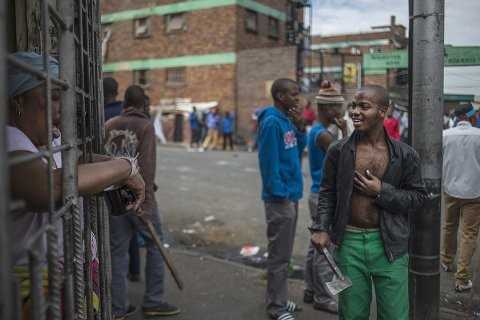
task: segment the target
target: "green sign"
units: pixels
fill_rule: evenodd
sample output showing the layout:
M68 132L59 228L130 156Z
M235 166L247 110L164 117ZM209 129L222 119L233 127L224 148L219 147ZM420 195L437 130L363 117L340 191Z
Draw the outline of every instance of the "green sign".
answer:
M408 51L404 50L399 50L383 53L364 54L363 58L364 70L383 70L393 68L406 68L408 65Z
M445 49L446 56L445 57L445 66L469 66L480 65L480 47L460 47L446 46Z
M363 57L363 67L366 73L368 72L372 74L379 73L387 69L396 68L408 68L408 50L398 50L389 52L381 53L365 54ZM480 47L463 47L445 46L445 66L471 66L480 65Z

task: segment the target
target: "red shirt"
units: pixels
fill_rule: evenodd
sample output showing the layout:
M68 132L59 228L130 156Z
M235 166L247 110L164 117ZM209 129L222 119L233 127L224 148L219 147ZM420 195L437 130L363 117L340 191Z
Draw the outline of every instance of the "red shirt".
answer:
M312 125L313 123L316 119L316 115L314 110L310 107L306 107L303 111L302 116L308 125Z
M399 121L396 119L392 117L388 118L387 117L384 121L384 128L385 126L387 132L390 137L391 138L395 140L400 140L400 134L399 125Z

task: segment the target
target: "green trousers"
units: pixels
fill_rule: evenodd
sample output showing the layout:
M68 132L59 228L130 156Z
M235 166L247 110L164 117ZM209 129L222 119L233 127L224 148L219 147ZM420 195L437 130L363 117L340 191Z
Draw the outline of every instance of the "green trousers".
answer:
M408 320L409 314L408 279L408 255L401 257L390 263L386 257L382 239L379 231L373 231L347 230L341 244L336 253L337 261L342 272L352 280L353 285L339 294L339 319L352 320L368 320L370 315L370 308L372 297L372 283L375 291L377 310L377 320Z

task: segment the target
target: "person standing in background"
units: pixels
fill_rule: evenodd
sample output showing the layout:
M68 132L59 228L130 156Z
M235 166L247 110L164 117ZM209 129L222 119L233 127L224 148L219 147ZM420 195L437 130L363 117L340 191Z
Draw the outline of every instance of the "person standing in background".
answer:
M229 145L231 150L234 151L233 140L232 134L233 136L234 122L234 118L229 111L226 111L225 115L222 120L223 145L223 150L226 150L227 144Z
M104 118L105 122L114 117L119 115L122 111L122 106L123 102L117 100L118 90L118 83L115 79L111 77L103 78L104 108Z
M394 117L393 116L393 107L390 105L387 112L387 116L385 120L384 121L384 126L390 138L391 138L398 141L400 140L400 122Z
M288 300L288 287L287 283L288 269L293 249L298 215L298 202L303 196L303 178L301 170L301 160L306 141L305 125L301 116L300 103L300 87L295 81L288 79L278 79L272 85L271 92L274 102L273 106L265 108L259 115L258 148L259 165L262 179L262 198L264 202L267 227L268 248L266 306L268 315L274 320L294 320L294 312L301 310L294 302Z
M457 254L457 261L455 290L460 292L472 289L472 274L470 268L471 260L475 252L480 223L480 190L479 186L480 176L480 129L473 127L476 123L475 111L472 105L461 105L455 109L455 115L458 121L457 126L443 131L443 187L446 206L445 219L443 226L443 246L441 254L441 267L446 272L452 272L454 268L454 259ZM457 234L460 222L462 227L459 247L457 253Z
M197 110L195 106L193 106L192 111L189 115L189 121L191 132L191 137L190 148L199 147L200 131L200 124L198 115Z
M311 193L308 201L312 222L316 215L318 202L320 184L323 176L324 160L326 152L331 143L336 140L327 128L332 125L340 126L338 119L343 111L344 97L334 88L330 82L327 81L323 82L319 94L314 98L317 105L317 119L313 126L308 134L307 145L308 151L310 172L312 180ZM305 269L305 280L304 303L313 303L313 307L318 310L322 310L334 313L338 313L338 307L337 303L326 287L325 282L331 281L333 274L330 267L323 254L319 253L310 241L307 255ZM346 127L339 128L347 137ZM328 250L333 251L333 245Z

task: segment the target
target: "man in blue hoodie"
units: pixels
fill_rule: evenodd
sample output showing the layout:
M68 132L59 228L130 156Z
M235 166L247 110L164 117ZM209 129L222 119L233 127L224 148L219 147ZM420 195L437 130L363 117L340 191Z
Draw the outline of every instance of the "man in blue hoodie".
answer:
M272 319L285 320L295 320L293 313L301 309L292 302L287 300L287 285L288 267L292 254L295 235L298 211L298 200L302 199L303 185L301 167L301 158L306 142L305 126L301 117L301 111L299 106L300 90L298 85L295 81L287 79L277 79L272 86L271 93L274 101L274 105L263 110L259 116L258 142L259 162L262 180L262 200L264 201L267 224L268 250L267 269L267 289L266 296L267 312Z

